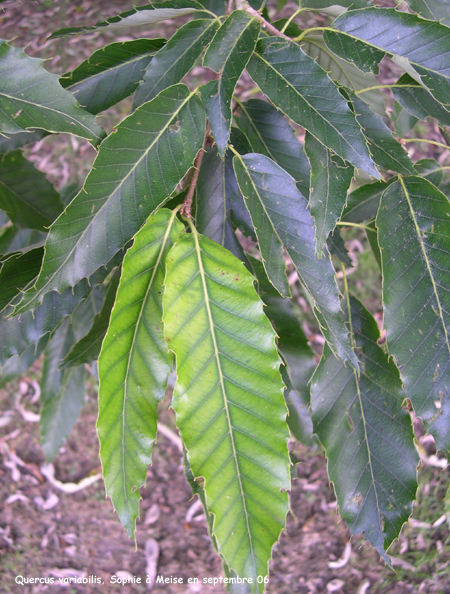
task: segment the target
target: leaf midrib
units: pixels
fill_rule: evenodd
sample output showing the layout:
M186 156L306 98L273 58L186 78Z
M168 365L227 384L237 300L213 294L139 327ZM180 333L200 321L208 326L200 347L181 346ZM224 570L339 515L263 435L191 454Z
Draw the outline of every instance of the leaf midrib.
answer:
M403 178L400 174L398 178L402 187L403 191L409 207L412 220L413 221L417 236L426 265L429 276L432 284L433 290L437 303L439 311L439 316L443 329L448 352L450 353L450 347L449 338L445 322L444 321L443 310L438 292L437 287L431 267L427 252L422 239L420 230L410 198L409 193L404 182Z
M197 232L194 227L193 233L200 275L205 298L205 303L214 351L222 394L226 419L232 448L232 453L235 464L240 493L246 525L246 530L254 569L256 569L256 562L255 555L249 522L249 518L238 459L229 409L220 357L220 353L218 347L215 332L215 327L209 302L209 297L199 241Z
M33 301L40 296L53 279L66 264L93 223L105 207L110 203L111 195L116 193L135 170L141 162L148 154L152 148L156 145L162 135L169 127L171 123L181 110L197 92L194 89L181 104L161 130L150 145L121 181L109 195L109 196L99 209L94 215L78 238L74 246L69 252L62 264L58 266L57 270L49 276L49 280L42 287L38 289L36 293L32 298ZM84 191L87 179L80 192ZM20 304L16 313L21 313Z
M279 70L278 70L259 53L255 52L254 54L269 67L273 70L273 72L285 82L287 87L293 90L298 97L307 104L324 123L335 131L348 147L352 153L357 155L359 159L361 157L348 141L346 137L329 121L302 95L299 92L281 73ZM371 161L370 153L367 147L367 143L361 132L362 139L367 149L367 156ZM330 82L333 82L328 76L324 69L324 74L329 78ZM310 133L320 142L320 141L311 131ZM354 116L355 123L359 127L358 123ZM311 57L311 59L317 64Z
M142 300L140 309L136 321L130 350L129 350L124 382L123 384L124 390L122 412L122 437L121 441L122 457L121 456L123 485L126 485L126 470L125 459L127 454L125 440L125 425L126 427L125 417L126 407L128 399L128 381L134 350L137 344L137 335L149 294L153 286L153 283L163 256L167 242L171 232L173 223L178 209L173 211L164 234L161 246L144 296ZM128 496L126 488L122 491L124 492L125 505L128 511Z

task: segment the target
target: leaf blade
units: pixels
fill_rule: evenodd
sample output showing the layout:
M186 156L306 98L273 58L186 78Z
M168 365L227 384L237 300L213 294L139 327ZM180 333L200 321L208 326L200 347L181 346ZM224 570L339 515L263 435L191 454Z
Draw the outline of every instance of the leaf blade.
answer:
M150 213L166 200L191 166L198 151L202 146L206 125L203 107L195 93L191 93L185 85L176 85L164 91L154 100L143 105L117 127L117 132L109 136L101 147L83 188L52 227L47 241L43 267L35 287L28 291L15 313L19 313L35 306L46 292L53 289L61 291L88 276L103 265L133 237Z
M390 563L385 551L400 532L402 525L412 513L412 505L417 487L416 468L418 456L414 446L411 420L408 413L402 406L404 395L398 371L393 363L378 345L379 332L375 320L358 300L350 297L352 323L355 341L361 354L362 372L359 379L354 370L347 368L326 349L312 380L311 401L314 429L325 447L328 460L328 471L336 492L340 511L352 533L365 533L365 538L371 542L385 560Z
M382 195L379 213L377 217L378 238L381 251L384 281L383 296L388 349L399 365L407 396L410 398L417 415L422 417L429 431L434 435L439 449L448 449L450 445L450 432L447 427L450 411L450 367L449 363L450 341L448 334L448 299L447 294L448 274L442 258L450 249L450 244L447 221L450 216L450 205L448 199L427 180L415 176L402 179L391 184Z
M104 130L95 124L94 117L81 109L72 94L62 88L58 81L58 77L44 70L42 66L42 60L28 57L22 49L10 46L4 41L0 39L0 106L1 110L0 127L2 133L13 134L37 127L52 132L67 132L87 139L97 145L105 135ZM10 75L14 71L14 78Z
M283 386L278 371L279 361L275 346L273 330L262 312L262 305L253 287L253 278L239 261L223 248L194 232L179 240L168 256L164 313L166 340L177 356L177 380L173 403L182 437L187 447L190 463L194 476L205 476L205 490L208 509L215 517L213 529L219 551L227 563L238 575L252 577L254 590L261 592L255 576L265 576L272 548L279 536L287 510L287 494L279 491L289 486L288 457L286 447L288 433L284 419L286 411L282 395ZM239 362L232 355L241 344L245 344L245 363ZM202 402L204 414L193 423L188 421ZM194 348L200 338L203 352L201 358ZM210 441L211 435L218 435L219 439ZM196 384L195 390L190 390L193 379ZM184 294L182 305L178 298Z
M303 126L314 136L332 149L342 158L357 167L378 178L379 174L373 163L359 125L335 85L329 78L323 69L295 43L282 38L270 37L259 41L255 53L247 65L247 70L254 81L268 97L278 107L295 122Z
M164 395L167 378L172 368L172 359L165 344L162 327L161 311L164 276L164 261L167 251L183 230L183 226L169 210L163 208L150 218L135 237L133 245L126 254L115 304L99 358L99 413L97 428L100 444L100 454L106 491L130 537L134 537L135 523L139 513L140 487L145 483L147 468L151 460L152 443L156 437L157 403Z

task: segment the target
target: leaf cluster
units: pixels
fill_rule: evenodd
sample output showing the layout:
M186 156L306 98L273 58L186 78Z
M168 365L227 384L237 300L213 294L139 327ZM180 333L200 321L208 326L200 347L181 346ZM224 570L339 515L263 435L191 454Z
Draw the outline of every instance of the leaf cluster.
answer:
M130 537L134 536L140 498L157 433L158 410L171 372L177 376L172 402L185 451L185 470L204 506L212 542L222 558L226 575L244 578L252 592L263 592L272 551L285 524L290 484L289 438L323 445L341 513L352 533L363 533L389 564L387 551L411 513L417 487L417 459L410 410L421 417L440 450L450 450L450 192L445 163L450 121L450 17L447 2L410 0L407 9L380 8L365 0L305 2L288 18L277 20L251 1L169 0L137 7L91 27L61 29L49 39L97 30L131 28L185 15L191 18L168 40L155 37L111 43L59 79L45 70L41 61L2 40L0 50L0 384L23 372L43 353L41 427L43 448L48 461L58 453L84 402L84 380L98 360L99 392L98 436L106 491ZM24 155L22 147L46 135L66 132L88 140L98 153L81 190L58 192ZM347 290L346 271L354 266L345 244L346 228L363 229L381 269L385 343L372 313ZM414 161L406 149L415 142L414 127L419 120L433 122L443 141L431 141L442 158ZM295 301L301 290L324 340L323 351L314 357ZM95 116L131 95L130 112L108 135L95 121ZM304 11L319 12L327 26L304 28ZM203 66L206 83L191 89L189 73L195 65ZM381 61L400 77L389 86L378 79ZM345 283L338 285L337 265Z

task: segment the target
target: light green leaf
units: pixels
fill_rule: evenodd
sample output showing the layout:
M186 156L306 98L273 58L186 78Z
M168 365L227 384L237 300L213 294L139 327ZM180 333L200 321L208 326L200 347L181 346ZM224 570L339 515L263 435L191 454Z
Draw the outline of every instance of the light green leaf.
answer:
M354 58L356 65L362 67L358 52L354 52L355 42L360 46L359 40L363 41L368 51L382 50L395 58L406 59L405 69L409 64L421 78L423 84L427 86L438 101L444 105L450 105L449 95L450 83L450 66L446 55L450 49L450 28L437 22L427 21L413 14L398 11L392 8L371 7L366 9L350 11L337 18L332 26L336 31L324 31L324 39L328 47L344 59Z
M370 157L364 137L354 115L335 85L316 61L305 54L297 44L278 37L271 37L259 41L255 53L248 64L247 70L255 82L271 101L295 122L303 126L314 136L345 160L375 177L380 177Z
M336 223L341 216L345 206L348 192L354 173L354 168L329 150L312 136L308 132L305 137L305 151L311 166L311 173L309 206L314 219L315 226L316 254L321 258L329 234L334 230Z
M21 151L17 150L4 155L0 155L0 209L4 210L13 223L18 227L35 229L45 231L59 215L63 209L63 205L60 200L59 195L43 173L36 169L32 163L23 157Z
M433 97L429 92L408 74L405 74L394 84L403 86L399 87L393 87L392 91L395 98L401 106L418 119L425 120L430 116L436 118L440 125L450 125L450 112L446 109L437 101Z
M299 275L300 281L311 296L312 307L327 340L334 351L344 360L357 367L358 363L352 349L341 313L339 293L335 278L335 272L328 255L319 260L315 248L315 229L306 199L299 192L292 177L272 161L263 155L251 154L242 157L236 156L233 161L239 186L245 198L259 241L259 246L267 275L275 287L273 277L280 269L275 267L278 263L283 245Z
M450 322L450 301L448 288L450 281L448 263L450 251L450 203L446 196L428 181L419 177L407 177L391 184L383 193L377 218L378 238L382 256L384 317L389 353L394 356L400 369L407 396L411 401L417 416L422 417L428 429L434 436L439 449L450 450L450 341L448 333Z
M168 199L180 181L192 165L198 151L202 147L205 131L205 114L199 98L184 85L176 85L162 92L153 100L143 105L119 125L115 133L110 135L101 146L93 167L82 189L51 228L47 242L43 266L35 288L28 290L15 313L19 313L37 306L46 292L53 290L62 291L89 276L113 257L135 234L149 215Z
M221 246L195 232L181 238L167 256L166 289L163 302L166 341L175 354L177 361L177 379L173 399L179 429L187 449L189 462L195 477L203 477L208 511L214 515L213 531L219 551L229 567L241 577L253 578L252 590L263 593L263 586L257 583L257 576L266 576L272 550L284 525L288 508L289 460L287 449L288 432L285 421L286 409L283 399L283 385L278 369L280 362L275 344L275 334L263 312L263 307L253 286L254 278L236 258Z
M97 427L100 443L100 454L106 491L130 537L134 536L136 518L139 514L140 488L145 483L147 468L151 460L152 444L156 436L157 408L158 401L163 397L168 376L172 369L172 356L168 353L164 340L162 318L162 297L164 281L164 263L167 251L183 230L183 226L170 211L163 209L150 217L134 239L133 245L126 254L115 304L99 358L99 414Z
M398 371L394 364L378 345L379 333L376 321L358 300L351 298L351 323L354 339L360 353L362 371L359 378L354 370L346 366L325 347L321 361L312 379L311 392L312 417L314 429L325 448L328 461L328 474L334 485L341 516L345 519L350 530L354 534L363 533L389 565L390 563L386 551L410 516L417 487L416 469L419 459L414 446L412 425L409 413L403 408L404 394Z
M139 82L143 77L146 68L152 57L165 43L165 39L139 39L130 41L112 43L96 51L86 60L71 72L67 73L59 79L61 85L74 94L79 104L88 112L96 114L114 105L134 92Z
M123 12L102 22L97 23L93 26L81 27L70 27L58 30L49 37L48 40L55 39L60 37L94 31L99 28L103 29L107 27L110 30L119 30L128 27L142 26L193 13L197 11L205 11L204 7L199 3L194 0L164 0L166 1L150 3L146 5L134 7L133 9Z
M92 325L88 332L79 340L74 344L70 350L65 356L60 367L72 367L97 360L100 353L101 347L109 325L111 313L115 300L120 278L119 270L117 270L108 285L101 310L93 317Z
M157 53L147 66L144 76L137 89L133 99L133 108L137 107L143 103L152 99L162 90L172 85L180 82L191 69L216 32L218 27L217 21L209 19L190 21L181 27L177 31L164 47Z
M69 319L66 319L55 333L45 349L41 383L41 411L40 418L41 440L47 462L51 461L58 453L70 433L85 402L84 367L79 367L64 371L58 369L60 362L76 340Z
M221 156L224 157L231 127L231 101L236 84L254 51L261 27L260 23L247 13L242 11L236 10L229 15L217 32L204 57L203 65L220 74L218 80L212 81L206 85L202 94L202 98L214 138Z
M58 77L46 71L42 66L42 60L27 56L22 49L10 46L4 41L0 39L0 133L13 134L34 128L38 128L52 132L65 132L86 138L96 145L100 142L105 135L104 130L95 124L95 118L81 109L72 94L61 87L58 81Z
M302 146L291 127L285 119L282 113L269 103L258 99L252 99L243 103L239 103L239 110L235 115L235 120L239 128L250 142L251 149L247 151L265 155L277 163L295 179L303 195L307 198L309 190L310 167Z

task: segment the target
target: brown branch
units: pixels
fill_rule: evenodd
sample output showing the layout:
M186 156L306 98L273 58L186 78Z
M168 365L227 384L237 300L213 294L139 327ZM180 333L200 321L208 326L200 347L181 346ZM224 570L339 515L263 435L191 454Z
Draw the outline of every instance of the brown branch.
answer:
M193 167L193 173L190 185L185 199L182 205L180 210L180 214L184 215L185 217L192 218L191 212L192 204L194 193L198 179L199 174L201 165L206 148L207 143L210 135L210 130L209 123L207 123L206 128L205 136L202 148L199 151L195 159Z
M264 29L272 35L282 37L292 42L292 39L277 29L271 24L259 13L249 5L245 2L244 6L242 8L252 16L261 22Z

